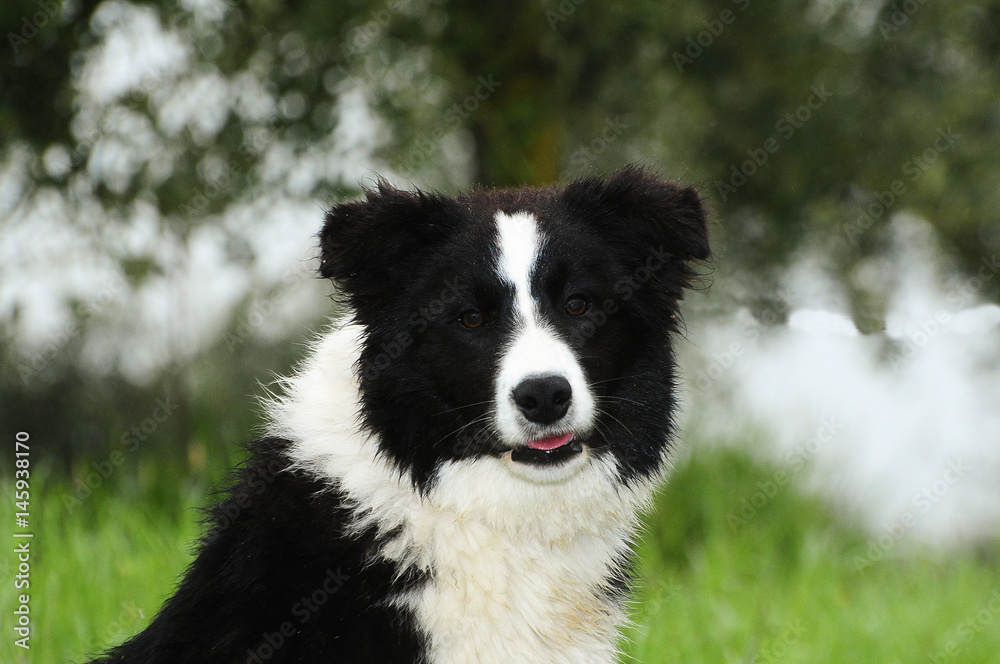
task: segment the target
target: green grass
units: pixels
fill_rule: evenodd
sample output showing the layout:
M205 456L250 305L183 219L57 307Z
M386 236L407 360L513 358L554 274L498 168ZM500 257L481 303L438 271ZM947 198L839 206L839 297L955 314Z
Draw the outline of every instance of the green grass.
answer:
M861 565L870 544L863 533L834 519L831 510L797 492L793 485L781 487L744 523L735 524L727 515L737 515L742 498L749 498L775 474L737 453L711 452L681 466L662 493L640 546L639 588L625 648L629 660L648 663L818 663L866 662L910 664L914 662L995 663L1000 649L1000 564L995 547L947 555L891 549L877 563ZM78 505L66 502L67 484L36 475L32 489L33 547L30 606L35 627L30 657L12 645L8 626L16 595L9 581L0 588L0 607L5 625L0 662L75 663L140 629L153 616L189 559L189 546L199 532L199 513L193 508L208 501L204 484L167 481L179 474L155 468L138 473L138 481L113 478ZM6 546L0 567L9 580L16 562ZM0 520L12 524L12 505L4 500Z
M173 466L149 462L132 478L123 478L129 471L120 469L88 496L83 490L64 481L49 481L44 469L33 468L30 511L32 539L29 604L33 627L30 652L14 646L7 627L18 593L8 581L0 589L0 611L5 629L0 647L0 662L50 664L82 661L134 633L147 624L174 587L176 577L189 561L189 546L199 536L201 514L195 509L206 501L205 488L189 481L170 480L184 475ZM17 563L6 545L0 563L4 578L10 578ZM0 507L0 523L13 524L13 502L5 499ZM3 483L5 497L12 495L8 482ZM169 481L174 490L164 488Z
M764 495L757 487L775 479L775 470L757 466L745 457L734 453L715 453L682 467L663 491L640 548L639 576L643 579L627 651L636 661L654 663L782 662L801 663L877 662L881 664L935 662L996 664L1000 646L1000 565L996 547L946 556L889 546L875 563L866 556L870 548L868 536L834 518L832 510L799 494L792 484L781 488L744 523L736 521L743 499Z

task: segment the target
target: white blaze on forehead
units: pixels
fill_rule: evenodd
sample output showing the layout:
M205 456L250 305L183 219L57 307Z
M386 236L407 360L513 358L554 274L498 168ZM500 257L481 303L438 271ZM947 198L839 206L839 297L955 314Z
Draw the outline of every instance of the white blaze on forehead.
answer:
M513 401L512 391L527 377L540 375L558 375L567 379L572 389L572 397L569 411L554 427L562 431L582 432L592 425L595 404L582 368L572 349L546 322L531 291L531 283L544 241L535 216L524 212L510 214L497 211L498 247L497 271L501 279L513 288L516 323L511 337L506 340L496 382L496 424L501 436L508 444L515 445L545 434L544 428L525 419Z
M531 278L540 249L541 239L535 217L531 214L522 212L510 215L500 211L496 215L499 251L498 268L501 278L515 288L515 308L521 325L530 325L534 323L536 314L531 295Z

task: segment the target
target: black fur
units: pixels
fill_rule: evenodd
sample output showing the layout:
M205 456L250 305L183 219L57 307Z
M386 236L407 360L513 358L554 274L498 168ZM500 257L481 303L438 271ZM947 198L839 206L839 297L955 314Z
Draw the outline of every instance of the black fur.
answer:
M167 601L148 628L95 662L106 664L239 664L329 662L418 662L422 651L421 639L411 630L409 617L381 603L390 594L423 582L412 576L394 580L394 569L369 557L380 543L372 531L348 538L343 531L349 514L338 492L317 479L288 470L287 440L265 439L251 446L252 456L236 473L228 497L209 512L211 527L175 595Z
M335 280L366 334L357 369L362 385L362 425L378 435L382 453L424 493L434 487L436 470L443 461L503 452L487 418L500 352L513 325L512 292L496 276L494 213L532 212L546 237L532 282L532 294L546 319L575 352L597 397L601 412L587 445L597 454L613 455L623 483L656 473L670 433L675 394L670 334L677 329L679 299L694 275L688 261L709 257L708 234L699 196L693 190L662 181L641 168L626 167L606 179L580 180L564 188L473 191L455 198L397 190L382 182L362 200L336 205L329 212L320 235L321 275ZM418 633L411 616L386 604L389 597L430 580L411 573L402 575L376 555L383 540L373 532L346 533L352 512L335 485L289 467L289 442L272 438L257 442L224 501L211 510L211 526L179 588L146 630L94 662L148 664L164 663L421 662L426 655L426 636ZM585 295L591 309L583 316L563 316L564 301L571 295ZM474 330L457 324L464 311L480 311L485 323ZM617 594L626 586L624 562L609 574L609 586ZM326 600L313 611L302 600L315 593ZM330 403L331 410L353 405Z

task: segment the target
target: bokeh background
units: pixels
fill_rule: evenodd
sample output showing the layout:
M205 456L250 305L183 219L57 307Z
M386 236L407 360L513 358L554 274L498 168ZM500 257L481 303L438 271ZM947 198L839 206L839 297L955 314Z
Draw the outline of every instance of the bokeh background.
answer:
M492 4L453 0L180 0L176 2L3 0L0 26L0 431L31 433L33 517L38 555L32 572L35 650L25 653L3 636L4 661L77 661L148 623L185 563L210 491L262 424L254 398L304 354L304 344L335 311L330 285L315 278L315 236L325 207L383 176L399 186L454 192L466 187L556 183L638 162L699 188L710 210L715 256L686 304L686 333L679 339L685 404L675 472L639 549L640 589L623 661L664 662L996 662L1000 634L1000 3L866 0L675 0L611 3L598 0L518 0ZM13 495L13 453L0 457L5 495ZM16 601L11 583L0 589L5 622ZM9 579L17 561L4 555L0 567ZM0 517L12 524L14 508L5 501Z

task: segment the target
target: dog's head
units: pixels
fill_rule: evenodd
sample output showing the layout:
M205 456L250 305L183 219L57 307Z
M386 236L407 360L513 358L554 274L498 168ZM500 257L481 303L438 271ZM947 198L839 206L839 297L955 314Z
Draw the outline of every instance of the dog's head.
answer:
M661 180L640 168L626 167L608 178L577 181L563 188L474 191L456 198L397 190L382 182L362 200L336 205L327 215L321 235L321 275L335 280L365 334L357 370L360 379L364 425L378 435L383 452L424 491L432 485L440 469L449 462L486 460L504 465L514 475L532 483L560 483L597 458L611 459L623 482L656 474L664 463L674 399L673 360L669 336L677 327L679 299L693 276L689 261L707 258L710 252L704 213L697 192Z

